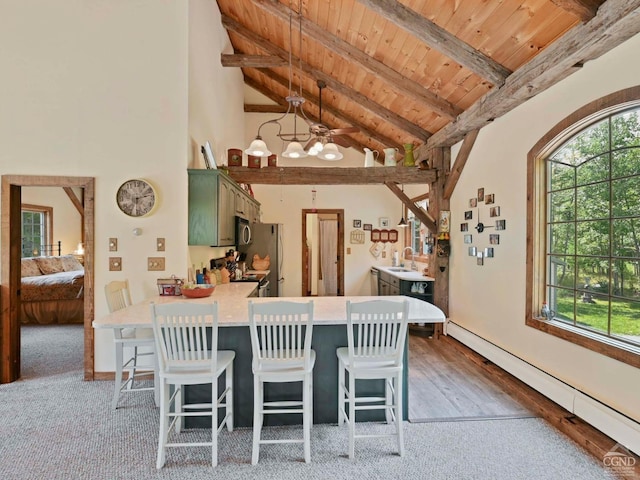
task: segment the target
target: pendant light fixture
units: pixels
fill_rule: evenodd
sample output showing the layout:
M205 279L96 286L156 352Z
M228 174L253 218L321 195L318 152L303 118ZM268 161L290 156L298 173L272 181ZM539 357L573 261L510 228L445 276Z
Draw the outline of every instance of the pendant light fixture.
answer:
M286 158L302 158L308 155L302 146L301 142L305 142L311 139L312 135L311 131L297 133L297 119L299 114L309 125L315 124L306 115L304 111L301 107L305 101L302 96L293 90L293 56L292 52L293 36L293 26L294 16L297 16L298 21L299 39L299 56L301 55L302 47L302 23L301 0L298 1L298 13L294 12L292 5L290 3L289 25L289 93L286 99L288 104L287 111L280 117L263 122L259 127L256 137L245 151L248 155L261 156L267 156L272 154L260 134L263 126L269 124L274 124L278 126L278 131L277 136L289 144L281 155ZM282 133L283 128L281 122L289 113L293 113L293 133ZM300 58L300 72L302 72L302 61ZM302 87L300 83L300 92L302 92Z
M398 224L397 223L397 227L403 228L408 226L408 224L405 219L404 216L404 204L405 203L401 202L401 218ZM404 192L404 187L402 184L402 192Z

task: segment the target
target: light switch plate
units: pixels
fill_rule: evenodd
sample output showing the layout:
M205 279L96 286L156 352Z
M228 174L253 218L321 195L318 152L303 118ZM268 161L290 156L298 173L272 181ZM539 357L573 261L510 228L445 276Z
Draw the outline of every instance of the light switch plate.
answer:
M156 240L156 243L157 251L165 251L165 238L161 238L159 236Z
M118 239L116 238L109 238L109 251L114 252L116 252L118 249Z
M109 257L109 271L121 271L122 269L122 261L121 257Z
M148 267L148 271L164 271L165 269L165 258L163 257L148 257L148 261L147 263Z

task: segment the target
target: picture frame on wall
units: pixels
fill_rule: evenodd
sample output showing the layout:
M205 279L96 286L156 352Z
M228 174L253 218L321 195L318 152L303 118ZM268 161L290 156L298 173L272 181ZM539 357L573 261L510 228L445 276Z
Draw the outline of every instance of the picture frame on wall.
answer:
M354 219L353 222L353 228L361 228L362 225L361 220L357 219Z
M210 143L207 141L204 146L201 146L201 151L203 155L204 159L205 167L208 169L218 169L216 164L215 159Z
M389 225L389 218L387 217L380 217L379 220L379 224L380 228L387 228Z
M367 231L371 231L372 229L372 224L363 224L363 230Z

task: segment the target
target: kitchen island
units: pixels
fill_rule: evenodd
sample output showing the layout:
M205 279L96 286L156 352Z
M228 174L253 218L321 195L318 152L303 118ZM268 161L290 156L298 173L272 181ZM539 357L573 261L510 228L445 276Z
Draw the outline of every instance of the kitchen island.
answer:
M414 298L399 296L376 297L370 296L338 297L277 297L247 298L255 288L255 283L235 283L218 285L210 297L199 299L189 299L179 296L156 296L139 303L115 312L93 322L94 329L140 327L151 327L150 302L163 303L188 302L203 303L218 302L219 339L218 348L236 351L234 370L234 423L238 426L251 426L253 419L253 376L251 366L252 357L249 331L248 300L258 303L284 300L301 302L314 301L314 324L312 347L316 353L316 362L313 375L314 423L337 423L337 379L338 365L336 351L338 347L347 345L346 320L346 304L348 300L355 302L376 299L382 299L399 301L408 300L410 304L409 322L444 323L445 319L443 312L433 305ZM211 389L204 386L192 386L185 393L188 401L204 402L210 400ZM265 425L295 423L300 423L302 419L290 415L284 416L270 415L265 421ZM281 397L283 389L290 398L300 398L300 384L282 384L276 386ZM382 391L383 385L382 381L364 381L358 386L373 393ZM406 394L408 373L407 348L405 344L404 405L405 420L408 411ZM370 411L358 416L358 420L374 420L383 418L384 412ZM193 418L190 425L207 426L205 419ZM270 388L266 389L266 399L270 394Z

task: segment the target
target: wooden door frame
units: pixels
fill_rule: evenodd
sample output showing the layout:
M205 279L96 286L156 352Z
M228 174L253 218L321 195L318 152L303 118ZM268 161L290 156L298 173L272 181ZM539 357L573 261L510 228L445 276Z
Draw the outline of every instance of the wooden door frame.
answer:
M338 242L337 246L338 262L337 270L338 296L344 296L344 209L302 209L302 233L301 237L302 249L302 296L308 296L309 287L306 272L309 267L308 262L306 239L307 221L307 214L336 214L338 222Z
M0 257L2 268L0 300L0 383L10 383L20 378L20 329L18 292L20 287L21 269L20 255L21 237L21 227L14 227L20 219L22 187L60 187L66 190L73 188L82 188L84 193L82 205L76 204L76 208L82 209L82 234L85 248L84 265L84 380L94 380L94 337L92 323L94 316L94 211L95 179L91 177L8 175L3 175L1 182L1 238L2 250Z

